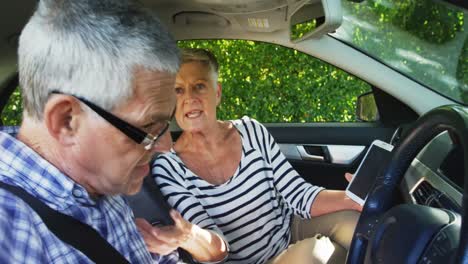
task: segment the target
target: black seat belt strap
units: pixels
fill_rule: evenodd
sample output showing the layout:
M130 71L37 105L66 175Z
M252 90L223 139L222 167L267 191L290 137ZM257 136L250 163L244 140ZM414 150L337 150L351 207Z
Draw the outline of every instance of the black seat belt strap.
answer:
M39 215L50 231L56 235L59 239L75 248L96 263L123 263L128 264L129 262L110 244L105 239L101 237L99 233L89 225L83 223L72 217L54 210L21 188L0 182L0 187L14 194L25 202Z

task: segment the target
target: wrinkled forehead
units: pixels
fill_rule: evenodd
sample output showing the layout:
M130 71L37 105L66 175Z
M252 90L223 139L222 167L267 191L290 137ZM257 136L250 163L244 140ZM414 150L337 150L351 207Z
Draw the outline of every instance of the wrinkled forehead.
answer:
M166 88L174 85L175 79L176 74L164 71L138 69L135 72L132 82L134 91L134 97L139 98L143 98L149 95L154 94L163 94L167 93Z
M175 74L167 72L144 70L140 69L135 72L133 83L133 94L130 98L119 111L125 111L125 114L133 116L136 121L147 121L155 119L166 119L170 117L175 106L176 97L174 89L175 83Z
M177 79L212 79L213 77L216 73L212 71L208 64L198 61L190 61L192 62L187 62L182 64L177 75Z

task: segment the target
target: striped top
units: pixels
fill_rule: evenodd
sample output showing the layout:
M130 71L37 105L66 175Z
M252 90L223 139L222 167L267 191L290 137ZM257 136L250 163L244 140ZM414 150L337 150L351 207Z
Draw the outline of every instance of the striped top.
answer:
M287 161L267 129L257 121L244 116L243 119L231 121L240 133L242 144L242 157L237 169L233 176L225 183L218 185L211 184L194 174L173 151L160 155L153 165L153 176L171 206L179 211L185 219L204 228L214 231L221 235L229 246L230 252L227 263L264 263L287 247L290 241L290 224L292 215L296 214L304 218L310 218L310 210L312 202L322 188L311 185L303 180Z

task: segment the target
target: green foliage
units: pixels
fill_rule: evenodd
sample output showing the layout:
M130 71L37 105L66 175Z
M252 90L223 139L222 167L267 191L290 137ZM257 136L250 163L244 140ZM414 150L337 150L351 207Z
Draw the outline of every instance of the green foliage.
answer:
M466 73L468 66L468 55L466 43L466 11L441 1L433 0L403 0L397 1L375 0L368 0L358 4L343 0L342 4L345 15L350 23L344 25L348 30L336 30L345 34L340 35L356 46L401 72L434 90L446 96L462 103L468 104L468 80Z
M292 25L290 31L291 29L291 40L296 40L302 38L303 36L319 26L321 24L319 23L318 23L317 19L312 19L305 22L300 23Z
M461 97L463 102L468 102L468 38L466 38L464 43L458 62L456 77L461 83Z
M456 33L462 30L464 19L463 12L450 9L446 4L440 2L424 0L405 0L395 1L389 9L387 0L369 0L374 6L373 11L379 14L382 20L388 21L402 29L413 34L421 39L432 43L441 44L449 41L455 37Z
M198 41L179 41L179 47L196 47L209 49L215 54L220 64L220 79L223 89L222 102L218 109L218 118L224 120L240 118L244 115L250 116L262 122L328 122L332 121L345 122L355 121L355 103L357 96L370 90L369 85L335 67L300 52L273 44L239 40L202 40ZM3 124L14 125L20 124L22 110L19 90L16 90L2 115Z
M19 88L17 88L10 97L8 103L3 110L3 111L1 115L1 120L4 126L5 125L14 126L19 125L22 119L22 109L23 109L22 105L21 96Z
M200 40L196 41L179 41L179 47L205 48L213 52L219 61L220 67L220 79L223 89L222 102L218 109L218 118L223 120L239 118L244 115L248 115L262 122L328 122L333 121L344 122L355 121L355 103L357 96L370 90L369 85L339 69L312 57L294 50L272 44L240 40Z

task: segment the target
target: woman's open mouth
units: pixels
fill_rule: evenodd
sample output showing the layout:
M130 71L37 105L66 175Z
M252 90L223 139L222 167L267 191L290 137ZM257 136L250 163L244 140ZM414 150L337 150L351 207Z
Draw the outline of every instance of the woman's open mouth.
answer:
M203 111L199 110L192 110L194 111L187 112L185 115L185 117L190 119L197 118L201 115Z

